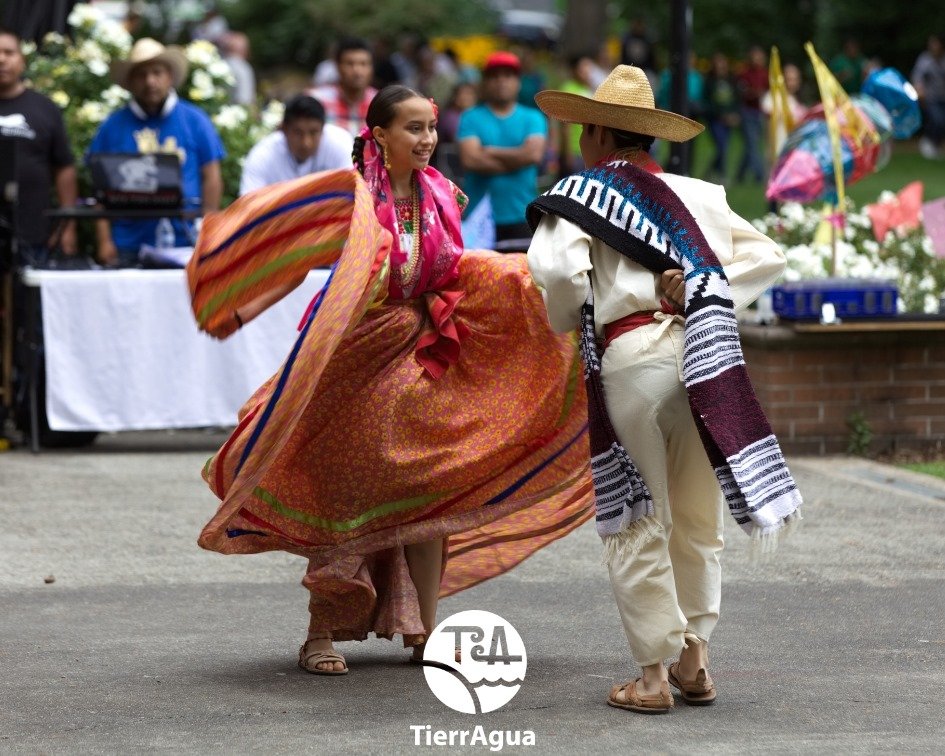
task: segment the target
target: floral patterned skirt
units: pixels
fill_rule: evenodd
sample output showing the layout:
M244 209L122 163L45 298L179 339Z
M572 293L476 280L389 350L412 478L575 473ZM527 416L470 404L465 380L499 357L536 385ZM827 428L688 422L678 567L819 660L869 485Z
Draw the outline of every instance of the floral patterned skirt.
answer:
M313 627L332 630L337 640L401 634L410 642L423 634L416 597L403 554L404 544L447 538L442 595L448 595L509 570L538 549L573 530L592 515L585 400L579 353L572 335L555 335L548 326L541 297L528 275L524 256L468 251L461 260L459 288L465 291L452 316L467 328L457 361L435 380L416 361L415 346L430 324L423 298L374 306L343 336L327 359L312 358L304 346L319 334L303 328L293 358L244 405L237 429L204 469L204 478L224 503L200 536L200 545L226 554L283 550L307 556L311 562L303 583L312 593ZM258 448L261 425L280 424L269 449Z

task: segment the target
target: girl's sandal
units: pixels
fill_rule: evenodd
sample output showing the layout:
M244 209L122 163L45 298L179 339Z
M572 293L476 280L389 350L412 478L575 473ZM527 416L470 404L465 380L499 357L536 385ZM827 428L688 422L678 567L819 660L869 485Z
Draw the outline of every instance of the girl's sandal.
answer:
M314 650L306 653L306 648L312 640L318 640L318 638L313 638L306 641L300 649L298 665L302 670L315 675L336 676L345 675L349 672L344 656L334 651L324 651ZM327 663L333 665L328 669L320 669L316 665ZM334 663L341 663L344 668L340 670L334 669Z
M674 700L666 682L662 682L659 694L638 694L636 687L636 683L643 678L638 678L630 682L620 685L614 685L606 702L611 706L640 713L651 714L664 714L669 712L674 705ZM618 699L617 695L623 690L623 700Z

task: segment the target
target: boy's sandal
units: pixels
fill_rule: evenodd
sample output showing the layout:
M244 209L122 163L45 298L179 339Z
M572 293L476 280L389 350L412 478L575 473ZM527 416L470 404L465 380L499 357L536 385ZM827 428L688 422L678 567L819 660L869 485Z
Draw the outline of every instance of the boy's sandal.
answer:
M715 701L717 693L713 683L707 673L705 669L700 669L694 681L681 681L677 675L679 662L674 662L668 669L668 682L679 690L684 701L690 705L710 705Z
M306 653L306 648L308 641L300 648L298 664L301 669L309 673L317 675L336 676L348 674L348 669L345 658L340 654L334 651L322 651L314 650ZM339 662L345 667L339 671L333 668L325 669L319 669L316 665L323 663L329 663L333 664Z
M620 685L614 685L606 702L611 706L640 713L651 714L666 714L674 705L674 701L666 682L662 682L659 694L638 694L635 684L642 678L638 678L630 682ZM619 700L617 696L623 690L624 700Z

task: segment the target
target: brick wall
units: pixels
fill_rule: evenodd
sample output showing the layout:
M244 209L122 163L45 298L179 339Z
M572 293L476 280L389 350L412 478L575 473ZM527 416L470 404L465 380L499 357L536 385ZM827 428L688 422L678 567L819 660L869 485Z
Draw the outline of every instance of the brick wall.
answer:
M800 325L794 326L742 326L742 345L754 387L786 454L826 454L846 452L851 438L850 417L861 412L873 436L870 452L945 450L945 321L914 324L845 324L838 326Z

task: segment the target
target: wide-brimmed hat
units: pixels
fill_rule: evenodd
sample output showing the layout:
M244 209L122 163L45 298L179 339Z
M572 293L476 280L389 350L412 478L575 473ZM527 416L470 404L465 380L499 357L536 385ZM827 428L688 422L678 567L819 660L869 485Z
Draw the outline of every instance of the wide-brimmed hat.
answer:
M595 124L618 130L637 133L677 142L687 141L702 132L704 127L695 121L678 114L656 108L653 92L645 73L638 67L618 64L598 88L592 97L555 90L544 90L535 95L535 100L540 109L549 116L568 123Z
M177 46L166 46L151 38L141 38L135 42L126 60L114 61L109 68L112 80L121 87L128 89L128 82L130 74L133 68L138 65L151 62L162 62L171 70L174 87L179 87L186 78L188 70L188 63L185 53Z

